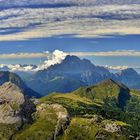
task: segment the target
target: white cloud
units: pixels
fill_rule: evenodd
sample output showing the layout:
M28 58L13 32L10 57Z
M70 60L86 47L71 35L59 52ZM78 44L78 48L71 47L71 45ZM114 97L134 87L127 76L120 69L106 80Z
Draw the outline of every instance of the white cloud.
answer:
M44 63L38 66L39 67L35 70L41 70L46 69L50 66L52 65L61 63L65 58L68 54L62 51L56 50L52 53L46 52L48 57L48 59L44 61Z
M84 56L139 56L140 58L140 51L130 50L124 50L122 51L115 51L101 52L74 52L69 54L74 55L81 57Z
M110 72L114 73L121 72L121 71L129 68L133 68L136 72L140 74L140 67L136 67L124 66L126 65L122 66L109 66L107 65L103 67L107 68Z
M139 56L140 58L140 53L139 51L131 50L116 51L104 52L74 52L68 53L58 50L56 50L52 52L45 51L47 52L41 53L29 53L11 54L4 54L0 55L0 59L5 59L3 58L11 59L28 58L39 58L46 57L46 60L42 63L36 66L37 65L31 65L9 64L0 64L0 70L18 71L27 71L25 72L35 71L33 72L40 70L46 69L50 66L55 64L59 64L64 60L67 55L74 55L79 57L94 56ZM113 70L121 70L129 68L128 66L104 66L107 68ZM140 69L135 67L134 69Z
M10 54L2 54L0 55L0 59L5 59L5 58L9 59L13 59L26 58L37 58L48 57L46 53L14 53Z
M23 71L27 72L34 71L37 66L33 65L27 65L13 64L0 64L0 70L9 71Z
M16 8L8 9L0 11L0 31L5 32L10 29L12 30L17 29L21 32L14 32L11 34L0 35L0 41L15 40L23 40L33 38L48 37L56 35L69 34L74 34L79 37L99 37L108 34L119 34L123 35L132 34L140 34L140 4L126 5L102 5L96 6L91 4L91 6L85 6L85 4L81 5L84 1L80 2L79 0L81 6L76 6L56 8ZM87 1L90 3L92 3L92 0ZM79 3L74 1L74 3ZM58 1L56 0L56 4ZM71 1L67 1L68 3Z
M118 71L123 70L130 68L128 67L130 66L108 66L106 65L105 67L112 70L120 70Z
M37 53L18 53L6 54L2 54L0 55L0 59L5 59L5 58L9 59L13 59L28 58L45 58L50 60L48 61L45 62L52 64L50 63L58 62L63 59L64 59L66 55L74 55L79 57L90 56L140 56L140 51L130 50L121 50L115 51L99 52L71 52L67 53L62 51L56 50L55 51L51 53L52 52L45 51L47 52Z
M27 71L25 72L32 71L36 71L46 69L50 66L52 65L61 63L65 58L68 54L62 51L56 50L53 52L52 53L47 51L47 52L42 53L38 53L34 54L36 53L32 54L34 53L28 54L30 53L26 54L28 53L24 54L6 54L0 55L0 58L5 58L9 59L7 58L11 59L26 58L41 57L46 57L46 59L43 63L38 65L39 66L33 65L28 65L12 64L0 64L0 70L18 71Z

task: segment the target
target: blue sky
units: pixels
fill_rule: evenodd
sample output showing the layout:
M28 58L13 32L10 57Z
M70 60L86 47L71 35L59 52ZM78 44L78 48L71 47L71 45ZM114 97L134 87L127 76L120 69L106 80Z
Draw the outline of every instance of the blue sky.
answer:
M42 53L46 51L52 52L56 50L60 50L66 52L82 52L82 56L79 57L85 57L89 59L94 63L98 65L121 66L140 67L139 63L140 55L140 4L139 0L128 0L130 1L122 0L118 0L114 1L110 0L53 0L50 1L46 0L30 0L32 1L24 0L0 0L0 54L4 54L0 58L0 63L13 64L21 63L26 64L32 63L33 64L38 64L44 61L45 57L35 57L39 54L36 53ZM90 56L84 55L84 52L90 53L100 52L103 54L90 54ZM15 56L11 60L11 54ZM24 53L26 53L26 57L23 57ZM29 57L32 52L32 58ZM22 52L22 57L19 56ZM16 54L18 57L16 59Z
M0 53L12 53L29 52L34 52L53 51L57 49L66 52L87 52L94 51L92 52L107 51L128 50L133 50L140 51L140 35L130 35L120 36L122 35L116 36L110 36L102 38L76 38L71 36L65 35L62 36L50 37L46 38L34 39L32 39L25 41L1 41L0 44Z
M8 53L6 54L13 53L36 53L41 52L48 51L52 52L57 49L66 52L97 52L120 51L124 51L131 50L140 51L139 43L140 39L140 35L128 35L126 36L111 36L107 38L77 38L70 36L61 36L46 38L38 39L34 39L26 41L8 41L0 42L0 51L2 54ZM91 60L94 64L98 65L121 66L140 67L140 56L83 56L80 58L86 58ZM11 64L19 64L17 63L26 64L38 64L43 62L46 58L41 57L43 58L35 58L7 59L9 58L4 59L0 59L1 64L2 63Z

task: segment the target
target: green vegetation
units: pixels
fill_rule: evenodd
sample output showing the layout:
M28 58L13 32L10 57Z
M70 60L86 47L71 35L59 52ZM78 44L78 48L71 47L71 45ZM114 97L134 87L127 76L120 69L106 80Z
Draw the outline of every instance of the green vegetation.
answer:
M51 138L53 139L59 132L61 128L60 126L63 126L67 120L63 119L63 118L61 119L59 115L60 114L64 115L67 114L66 109L61 106L56 104L52 105L48 105L43 103L37 106L37 110L33 115L34 120L32 124L28 124L24 125L22 129L13 137L13 140L49 140Z
M0 140L9 140L13 134L15 134L18 129L19 126L20 128L20 124L0 124Z
M65 140L87 140L85 139L89 140L93 140L93 137L94 139L98 131L98 127L95 123L95 126L90 119L82 118L73 118L64 135L64 136L61 137Z
M20 105L15 102L12 102L10 105L11 108L15 111L19 110L20 109Z
M123 136L117 132L112 133L110 132L105 131L104 129L104 125L102 119L100 122L96 122L94 116L93 118L89 118L75 117L77 118L72 118L70 125L68 126L64 134L60 137L57 138L60 140L91 140L100 139L104 139L109 140L107 139L118 140L123 140L128 139L124 136ZM109 120L108 122L110 123Z
M88 116L92 115L93 114L101 115L104 119L113 120L118 125L125 128L126 134L124 136L128 138L130 133L131 134L137 136L139 136L140 130L140 119L139 115L140 111L140 99L136 97L139 97L139 92L135 91L131 91L126 87L123 85L118 84L111 80L107 80L96 86L89 87L85 88L83 87L71 93L65 94L63 94L55 93L41 99L40 98L40 102L51 103L49 104L55 103L62 104L69 112L72 118L73 117L77 116L83 117L83 115L85 120L86 119L84 115Z
M51 137L52 137L55 130L55 127L57 123L57 119L56 112L50 108L44 107L46 108L42 108L41 112L37 113L34 114L34 122L31 124L25 125L22 130L17 133L13 138L15 140L46 140Z
M140 135L140 97L140 92L134 90L130 90L126 87L115 82L111 80L107 80L98 85L89 87L83 87L71 93L64 94L60 93L53 93L45 97L39 99L35 99L36 105L36 111L32 115L33 120L31 123L23 124L19 131L16 132L10 129L7 129L9 135L13 132L12 140L48 140L52 139L59 140L116 140L122 140L137 139ZM5 129L4 127L0 127L0 133L1 129ZM1 133L1 137L6 134ZM14 109L17 107L13 105ZM7 137L4 136L7 140L8 134Z

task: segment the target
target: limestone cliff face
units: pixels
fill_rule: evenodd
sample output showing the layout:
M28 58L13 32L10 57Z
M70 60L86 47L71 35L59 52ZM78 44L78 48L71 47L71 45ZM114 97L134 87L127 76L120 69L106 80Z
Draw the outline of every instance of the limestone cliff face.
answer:
M19 122L23 122L21 121L26 120L26 118L23 112L25 112L29 110L30 110L31 105L29 104L31 103L28 98L24 95L23 91L17 86L14 84L10 82L6 82L8 83L4 83L1 87L0 85L0 123L11 124L17 123ZM28 102L28 108L26 107L27 105L26 105Z
M19 104L23 104L25 100L24 97L23 91L18 87L14 84L10 82L6 82L8 83L4 83L1 87L0 85L0 99L1 101L10 102L14 102Z
M5 71L0 71L0 86L7 82L10 82L14 84L24 91L28 96L33 97L37 97L37 98L41 96L33 90L29 88L17 74L11 72ZM5 88L4 86L3 88Z

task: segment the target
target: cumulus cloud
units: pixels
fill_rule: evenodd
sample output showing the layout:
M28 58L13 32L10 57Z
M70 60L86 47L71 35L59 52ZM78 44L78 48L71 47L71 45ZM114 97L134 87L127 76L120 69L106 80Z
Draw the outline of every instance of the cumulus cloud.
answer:
M15 40L24 40L34 38L49 37L57 35L72 34L78 37L99 37L110 34L118 34L122 35L133 34L140 34L140 5L138 1L134 4L128 4L133 2L125 2L121 5L117 5L113 2L110 1L110 5L103 4L99 5L96 5L97 1L90 0L86 1L82 0L75 1L77 0L66 0L68 1L60 0L50 1L40 1L41 3L46 4L53 4L54 1L56 4L60 3L71 4L75 4L68 7L55 7L51 8L47 7L44 8L43 6L38 8L25 7L21 8L19 7L7 9L0 10L0 41ZM17 1L14 2L19 4L17 5L24 4ZM101 3L106 3L104 0ZM123 1L117 1L120 3ZM13 33L9 33L9 29L11 32ZM29 3L31 2L26 2Z
M21 58L30 58L37 57L35 58L42 57L46 57L46 60L42 63L37 66L35 65L28 65L12 64L0 64L0 70L13 71L27 71L25 72L36 71L46 69L50 66L52 65L61 63L65 58L65 57L69 54L62 51L56 50L53 52L49 52L47 51L43 53L39 53L35 54L31 53L32 54L27 53L23 54L4 54L0 56L0 58L7 58L11 59L12 58L16 59Z
M37 69L35 70L41 70L46 69L50 66L52 65L61 63L65 58L68 54L62 51L56 50L55 51L51 53L47 52L46 53L48 57L49 58L42 63L44 64L39 65Z
M37 67L38 66L32 65L27 65L13 64L0 64L0 70L7 71L22 71L27 72L34 71Z

